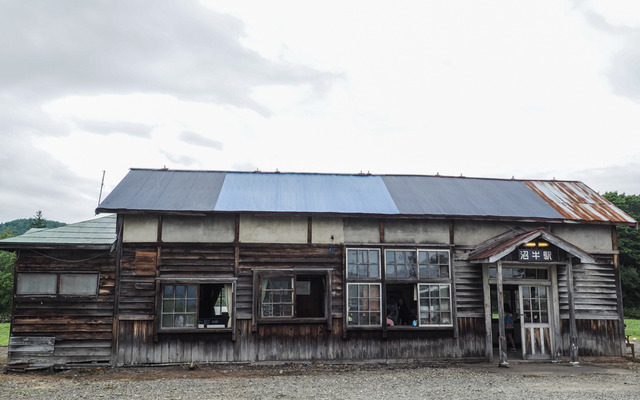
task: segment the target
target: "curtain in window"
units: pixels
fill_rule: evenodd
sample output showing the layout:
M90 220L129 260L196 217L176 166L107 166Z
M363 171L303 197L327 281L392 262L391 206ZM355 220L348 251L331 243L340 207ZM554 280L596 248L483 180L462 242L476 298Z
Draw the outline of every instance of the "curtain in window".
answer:
M231 328L232 326L233 310L233 285L231 284L225 284L224 288L225 290L225 297L226 301L227 311L229 315L229 318L227 322L227 328Z

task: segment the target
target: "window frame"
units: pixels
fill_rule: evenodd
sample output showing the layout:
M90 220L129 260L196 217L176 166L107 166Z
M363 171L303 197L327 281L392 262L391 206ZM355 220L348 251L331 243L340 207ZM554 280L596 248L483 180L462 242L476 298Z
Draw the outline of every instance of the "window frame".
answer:
M367 247L357 248L351 247L346 249L345 253L346 257L345 264L345 275L347 279L377 281L381 279L383 274L382 267L382 256L383 252L378 248ZM377 276L374 277L370 276L363 277L357 276L349 276L349 251L355 251L357 252L362 251L366 251L370 252L373 251L377 253L378 264L377 271ZM361 265L357 261L356 259L356 265ZM371 265L371 263L367 263L367 265Z
M326 323L328 329L332 329L332 301L331 290L332 282L331 278L332 268L281 268L273 269L255 268L253 272L254 283L253 286L253 329L256 330L258 325L267 324L280 324L285 323L289 324L310 323ZM263 278L293 278L293 311L292 316L262 316L262 286ZM298 277L308 277L310 276L318 277L324 279L324 288L323 292L324 302L323 308L324 312L324 317L299 317L296 315L298 302L297 297L297 287Z
M397 247L380 245L380 248L368 247L360 247L354 246L345 246L345 259L344 326L345 330L352 330L383 329L383 331L404 330L422 330L455 329L455 304L452 251L450 247L397 246ZM381 286L380 294L381 318L381 325L351 325L348 320L349 316L349 306L348 302L349 290L349 285L356 284L370 284L378 282ZM421 324L420 299L419 291L422 285L447 285L449 295L449 308L448 312L450 323L446 324ZM412 290L416 295L416 314L417 326L409 325L402 325L386 326L386 311L389 306L387 297L389 285L399 287L407 285L403 291ZM349 276L348 271L348 259L350 250L378 250L382 254L378 257L380 276L374 279ZM447 277L442 277L441 270L438 277L423 277L420 271L420 254L426 252L428 257L430 252L447 252ZM397 262L393 262L394 270L394 275L390 276L387 273L387 259L392 251L394 255L393 260L399 252L404 252L406 257L408 252L415 253L415 277L411 277L407 269L404 276L397 277ZM445 263L437 263L442 267ZM406 261L403 265L407 267Z
M351 329L368 329L373 328L377 329L381 327L384 319L387 316L382 313L383 308L382 295L382 282L347 282L345 297L347 305L345 316L347 327ZM376 286L378 287L378 306L379 324L350 324L351 312L364 312L371 314L372 310L356 310L352 311L349 307L349 295L351 287L359 287L365 285L369 287ZM359 299L363 299L363 297L356 296ZM374 297L367 297L368 299L372 299Z
M88 271L58 272L48 271L27 271L23 272L16 272L15 295L22 298L35 297L40 297L59 298L63 299L68 298L88 298L90 299L98 297L100 289L101 276L100 272ZM51 293L19 293L21 275L22 276L27 275L46 275L55 276L55 292ZM85 292L81 293L61 293L61 276L70 276L72 275L91 275L95 276L95 293L89 293Z
M424 282L420 282L415 285L417 285L418 301L417 314L418 327L424 328L435 327L453 327L453 320L454 316L453 311L453 297L451 287L453 286L449 283L433 282L426 283ZM422 299L420 295L421 293L421 286L439 286L437 287L448 286L448 293L449 309L448 311L450 323L444 324L445 323L425 324L421 324L422 316L421 305L420 303ZM444 298L438 295L437 299L441 301ZM443 314L442 310L434 311L432 312L438 312L441 314Z
M204 333L227 332L232 332L234 340L235 338L236 314L236 300L237 278L190 278L158 277L156 280L156 293L155 328L157 333ZM164 287L168 285L196 286L196 299L195 322L193 327L163 327L162 324L164 292ZM201 286L209 284L231 285L232 295L232 303L231 310L228 309L230 326L208 328L205 326L199 327L200 300Z

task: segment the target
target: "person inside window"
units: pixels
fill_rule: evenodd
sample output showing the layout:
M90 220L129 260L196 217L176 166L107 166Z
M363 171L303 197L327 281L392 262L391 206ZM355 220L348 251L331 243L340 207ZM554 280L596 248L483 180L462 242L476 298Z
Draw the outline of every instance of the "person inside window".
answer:
M395 324L392 318L392 314L391 309L388 308L387 311L387 315L386 320L387 326L394 326Z
M399 325L411 325L414 319L414 318L409 309L405 303L403 298L400 297L398 300L398 309Z

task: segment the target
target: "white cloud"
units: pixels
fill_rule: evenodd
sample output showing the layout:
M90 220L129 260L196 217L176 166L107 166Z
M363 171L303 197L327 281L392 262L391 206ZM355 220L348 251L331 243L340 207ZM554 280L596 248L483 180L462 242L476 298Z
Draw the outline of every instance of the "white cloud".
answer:
M0 221L33 215L36 197L39 181L51 207L35 207L70 223L92 213L102 171L106 169L105 196L131 167L233 170L400 173L535 178L581 179L598 190L639 191L635 169L640 153L637 133L640 93L640 53L636 52L640 13L635 3L604 1L466 1L446 2L328 1L320 3L278 0L268 2L174 1L78 2L6 2L0 15L0 46L6 50L5 62L0 65L0 136L9 144L0 149L0 158L11 168L0 174L3 191Z

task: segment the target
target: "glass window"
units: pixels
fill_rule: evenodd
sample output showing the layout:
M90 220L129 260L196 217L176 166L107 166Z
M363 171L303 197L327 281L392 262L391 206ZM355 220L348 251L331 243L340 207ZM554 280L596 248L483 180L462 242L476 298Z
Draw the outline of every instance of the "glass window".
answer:
M268 278L262 278L261 287L262 294L261 297L261 317L293 317L294 303L294 277L270 277Z
M443 325L452 325L452 307L451 300L450 285L446 284L418 284L419 300L419 326L425 326L432 325L436 326Z
M380 278L380 252L376 249L347 249L347 274L348 278Z
M419 276L421 279L442 278L450 278L449 257L449 251L422 250L418 250L419 270Z
M59 274L55 273L19 273L17 277L17 284L16 293L19 295L36 295L93 296L97 295L99 278L99 274L95 273L79 273L69 274L63 273Z
M39 295L51 294L56 295L57 278L57 274L29 273L19 273L17 279L17 294L24 295L28 294Z
M233 283L205 283L195 284L165 283L161 289L161 307L160 328L169 330L174 329L220 329L232 327L233 293Z
M385 253L385 273L387 278L417 278L418 274L417 271L416 254L416 250L387 250Z
M60 284L59 293L66 295L96 295L98 287L98 274L60 274Z
M196 324L197 285L176 285L168 284L163 287L162 296L162 309L161 324L162 328L195 328Z
M284 276L275 276L271 274L260 277L259 314L259 318L264 320L285 318L290 319L326 318L327 303L326 292L327 273L295 273L289 272Z
M347 288L348 326L381 326L382 317L381 308L381 285L377 283L348 283Z

